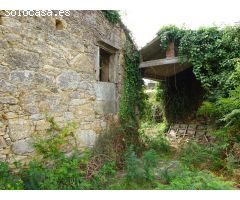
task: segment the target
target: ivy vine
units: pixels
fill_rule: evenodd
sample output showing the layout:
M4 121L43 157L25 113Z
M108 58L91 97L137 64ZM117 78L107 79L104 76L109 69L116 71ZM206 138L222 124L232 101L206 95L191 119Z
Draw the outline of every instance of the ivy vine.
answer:
M226 97L229 95L229 91L234 88L236 84L233 83L239 73L238 61L240 57L240 26L210 27L202 27L197 30L193 30L185 28L181 28L171 25L162 28L158 33L158 34L163 52L167 49L169 42L175 42L175 50L180 58L181 63L186 62L191 63L194 75L201 84L201 86L204 90L204 99L212 102L217 100L217 99ZM190 108L185 102L194 102L193 98L200 92L195 90L195 94L187 96L185 92L180 90L184 90L187 88L178 87L175 92L169 91L175 89L172 85L177 83L171 83L177 80L177 77L164 84L165 97L171 95L166 98L172 101L175 99L175 95L179 94L177 98L178 100L173 103L171 110L178 112L175 108L183 107L180 112L185 114L184 109ZM199 106L199 102L195 100L196 106L192 105L194 107ZM179 115L181 113L175 113L175 116ZM167 108L170 105L166 105Z
M108 20L110 22L113 24L116 24L121 21L121 16L119 12L120 11L114 10L102 10L102 11L104 15Z
M187 62L191 63L193 67L193 71L197 79L200 80L202 85L206 92L206 98L214 100L215 99L226 96L228 92L232 87L228 80L233 72L234 71L237 59L240 57L240 26L227 26L223 28L217 27L216 26L210 27L204 27L197 30L192 30L184 28L179 28L175 26L171 25L162 28L158 33L161 43L162 48L165 50L167 47L169 42L174 42L177 47L178 53L182 62Z
M140 59L140 55L132 39L130 31L127 28L121 21L119 11L113 10L103 10L102 12L108 20L110 22L113 24L121 23L120 24L126 35L126 41L123 50L124 64L123 87L120 104L119 113L119 117L121 125L122 131L122 135L124 139L125 146L133 145L138 148L142 147L139 138L138 130L139 126L139 120L143 117L145 109L145 102L146 96L143 89L144 83L140 73L139 67Z
M179 48L180 55L182 59L187 58L188 62L192 63L193 67L193 71L197 79L201 81L202 85L206 91L207 98L211 100L217 99L221 97L225 97L228 95L228 91L232 89L231 83L227 84L228 80L235 69L236 59L240 57L240 27L234 26L230 27L230 26L222 29L218 27L202 28L196 31L189 31L181 38L181 42Z
M166 50L168 47L169 42L174 42L175 46L179 46L180 40L184 35L184 34L186 31L186 29L182 29L177 27L174 25L168 25L170 26L165 26L161 28L159 32L157 33L159 37L160 41L160 43L162 51L166 51Z
M124 46L124 77L123 92L121 98L119 116L123 124L128 124L129 126L133 126L133 127L137 125L138 117L137 118L139 112L139 118L143 115L144 106L145 106L144 102L145 96L143 89L143 80L142 80L139 68L140 56L133 43L127 40Z

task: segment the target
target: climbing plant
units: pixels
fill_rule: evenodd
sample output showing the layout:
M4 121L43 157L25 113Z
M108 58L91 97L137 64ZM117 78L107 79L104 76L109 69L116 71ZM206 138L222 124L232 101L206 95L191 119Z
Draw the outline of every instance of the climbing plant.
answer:
M105 16L112 24L116 24L121 21L121 17L119 11L115 10L102 10L102 11Z
M211 101L215 101L217 99L226 97L229 95L229 91L235 87L233 81L236 81L239 73L238 60L240 57L240 26L212 27L203 27L196 30L192 30L185 28L181 28L171 25L162 28L158 33L161 43L162 49L166 50L170 41L175 43L175 49L180 58L181 62L188 62L193 66L192 70L196 79L201 82L201 86L204 90L204 99ZM176 91L180 96L174 107L182 106L187 100L183 95L186 95L181 90L185 89L179 86ZM165 85L165 94L167 94L168 88L178 84L167 82ZM188 100L191 101L194 95L190 95ZM174 99L171 95L168 99ZM177 81L174 78L172 82ZM173 93L174 96L177 93Z
M231 83L227 84L226 83L229 78L234 70L234 66L236 65L236 58L240 57L240 26L229 26L222 28L214 26L212 27L204 27L197 30L192 30L184 28L180 28L171 25L162 28L158 33L163 49L166 49L168 42L175 42L175 46L178 46L178 52L180 56L182 62L190 62L193 66L193 71L197 79L200 80L202 85L206 92L206 98L214 99L225 96L228 94L227 90L232 89Z
M124 46L124 77L123 92L121 98L119 115L122 122L131 126L135 126L137 125L138 117L140 117L143 115L144 107L144 103L145 95L143 91L143 81L140 74L139 68L140 56L133 43L129 41L127 41Z
M180 40L184 35L186 33L187 29L183 28L182 29L177 27L174 25L169 25L161 28L159 32L157 33L159 37L160 41L160 43L162 51L165 51L168 47L169 42L174 42L175 46L179 46Z
M124 63L123 88L121 98L119 112L119 116L121 127L120 135L124 142L123 143L124 148L122 150L124 151L126 146L132 145L141 148L138 131L139 125L139 120L144 114L146 102L146 95L144 94L143 87L144 83L139 71L140 56L138 51L133 41L131 33L125 25L121 23L120 24L126 36L126 41L124 45L123 51ZM119 11L115 10L102 10L103 13L110 23L115 24L121 22L121 17Z
M236 58L240 57L240 26L234 26L230 27L220 28L218 27L202 28L196 31L189 31L182 37L181 42L179 47L179 51L182 58L185 57L193 66L193 71L197 79L201 81L202 85L206 91L207 98L214 100L220 97L225 97L228 95L228 91L233 88L231 83L227 84L226 85L227 81L233 72L236 64Z
M140 57L139 53L136 48L132 39L130 31L125 27L124 28L128 37L123 49L124 55L124 76L123 93L121 99L119 116L122 124L127 125L131 127L137 127L138 116L140 118L143 114L145 105L144 101L146 97L143 91L143 81L141 77L139 67ZM120 15L119 11L115 10L101 10L105 16L111 23L115 24L121 21Z

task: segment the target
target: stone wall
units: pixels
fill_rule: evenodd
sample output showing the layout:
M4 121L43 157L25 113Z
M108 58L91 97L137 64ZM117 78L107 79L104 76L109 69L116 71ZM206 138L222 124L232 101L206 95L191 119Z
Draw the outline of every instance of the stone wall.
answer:
M4 11L0 11L1 20L0 27L0 161L13 162L17 160L25 160L30 156L35 154L30 144L33 133L44 134L49 125L45 118L46 114L53 116L60 125L73 121L77 123L78 128L75 134L77 140L80 148L87 146L92 146L98 134L108 126L109 120L116 119L116 115L119 99L123 69L122 65L123 61L122 48L126 38L125 32L119 24L115 25L111 24L104 16L101 11L71 11L70 16L61 18L49 17L4 17ZM114 82L110 83L97 81L98 59L99 43L103 41L108 45L114 47L116 55L114 61L115 70L114 75ZM60 22L62 26L56 26Z

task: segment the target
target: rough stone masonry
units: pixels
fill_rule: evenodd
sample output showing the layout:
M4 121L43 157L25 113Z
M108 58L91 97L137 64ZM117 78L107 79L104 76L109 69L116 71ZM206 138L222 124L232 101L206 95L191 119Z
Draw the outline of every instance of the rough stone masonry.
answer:
M58 124L63 125L74 120L78 126L75 135L79 148L93 145L98 134L109 125L109 120L116 119L122 82L123 64L122 48L128 35L121 24L113 25L107 20L101 11L71 11L70 16L63 17L59 18L55 17L26 17L24 16L4 17L4 11L0 11L0 161L6 161L12 163L15 161L24 161L35 154L31 144L33 134L44 134L49 125L44 115L53 116ZM101 66L101 59L109 59L108 81L104 82L100 80ZM105 58L101 58L101 51L107 52Z

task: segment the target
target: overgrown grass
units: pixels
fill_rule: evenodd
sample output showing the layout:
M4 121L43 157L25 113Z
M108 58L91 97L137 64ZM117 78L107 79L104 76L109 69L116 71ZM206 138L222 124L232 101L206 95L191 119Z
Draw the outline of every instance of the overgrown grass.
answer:
M125 178L119 179L112 184L108 186L108 189L139 189L172 190L227 190L236 189L235 182L225 181L223 177L218 177L209 171L207 170L201 170L194 168L190 169L188 166L184 164L179 161L172 161L168 163L165 163L165 166L161 166L161 164L157 164L159 158L154 156L154 154L151 150L145 153L145 156L138 158L131 147L128 151L126 163L126 174ZM151 165L149 167L146 171L144 166L144 161ZM150 168L151 172L150 177L147 172ZM148 158L146 160L146 154Z
M143 142L147 147L155 150L159 153L166 153L170 152L170 144L165 135L165 134L168 129L168 125L165 123L157 123L157 124L150 122L144 122L146 123L142 123L140 129L141 138Z
M210 172L211 169L198 167L207 162L215 160L208 156L211 154L208 146L207 150L195 143L190 143L186 146L184 146L178 161L173 151L168 151L170 147L164 135L162 135L163 139L156 138L152 140L141 154L136 153L137 148L131 145L124 150L123 161L123 169L119 170L117 166L117 151L120 143L115 144L114 141L119 133L116 131L110 130L100 138L94 149L81 152L74 147L74 143L68 143L74 129L71 124L63 128L59 128L51 117L50 122L51 126L48 132L48 137L42 138L35 140L35 147L37 152L40 156L35 159L30 161L26 166L20 163L16 163L17 170L13 171L8 167L7 163L0 163L0 189L13 189L40 190L44 189L53 190L66 190L105 189L234 189L234 183L225 181L221 178L217 177ZM160 124L155 127L159 133L164 133L166 125ZM72 144L74 148L71 148L70 155L63 147L67 144ZM144 124L142 128L152 128L151 124ZM228 168L232 170L232 160L229 160ZM155 142L153 146L151 142ZM219 156L216 153L215 157Z
M166 174L162 175L162 179L167 179L169 184L158 184L157 188L159 189L180 190L227 190L236 189L233 182L224 181L223 178L217 177L208 171L205 170L203 171L194 170L192 171L186 168L182 168L180 171L179 169L170 174L165 172L165 173Z

